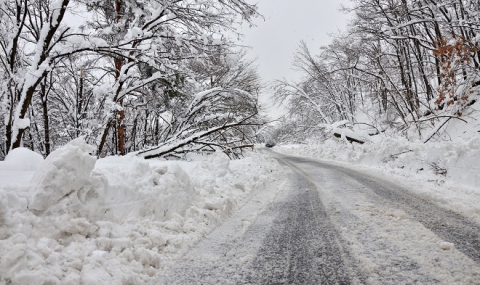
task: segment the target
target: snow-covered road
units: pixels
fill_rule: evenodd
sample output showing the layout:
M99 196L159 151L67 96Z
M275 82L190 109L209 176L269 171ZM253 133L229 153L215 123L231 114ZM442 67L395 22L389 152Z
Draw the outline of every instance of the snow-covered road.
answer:
M480 284L480 226L460 215L415 195L413 190L354 170L316 160L271 153L286 167L290 168L288 182L279 189L268 189L258 192L240 209L151 284Z

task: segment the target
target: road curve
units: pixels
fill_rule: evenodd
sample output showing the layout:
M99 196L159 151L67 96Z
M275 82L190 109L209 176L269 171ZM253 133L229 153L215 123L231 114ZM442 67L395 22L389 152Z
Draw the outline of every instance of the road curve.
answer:
M480 284L480 226L457 213L442 208L418 196L408 189L396 184L327 162L272 153L280 162L291 170L285 189L272 195L265 192L261 192L195 247L151 284L471 284Z

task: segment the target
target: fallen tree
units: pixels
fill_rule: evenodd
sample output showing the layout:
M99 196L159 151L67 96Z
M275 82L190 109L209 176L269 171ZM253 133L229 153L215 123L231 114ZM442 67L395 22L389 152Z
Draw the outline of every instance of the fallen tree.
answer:
M237 89L214 88L195 95L184 116L170 124L166 131L165 139L157 146L140 151L136 154L147 159L159 157L181 157L190 152L212 152L218 150L225 152L231 158L238 158L244 149L253 147L256 132L253 127L264 123L258 115L257 98L251 94Z

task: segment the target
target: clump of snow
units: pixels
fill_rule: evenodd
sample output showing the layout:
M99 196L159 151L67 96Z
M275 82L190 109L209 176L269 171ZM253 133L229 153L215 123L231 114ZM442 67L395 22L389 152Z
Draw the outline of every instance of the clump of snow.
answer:
M439 245L439 247L443 250L453 250L454 248L454 244L449 242L441 242Z
M44 160L41 155L26 148L20 147L10 151L3 162L0 162L0 171L35 171L39 169Z
M231 161L222 152L189 162L175 161L145 160L135 156L109 157L98 160L89 154L93 149L83 141L78 139L51 153L30 181L31 171L17 171L11 180L1 168L0 175L6 183L0 184L0 284L145 284L164 267L210 231L231 212L248 200L250 195L262 188L275 186L283 177L280 165L267 155L253 154L239 160Z
M18 118L15 122L16 127L20 129L29 127L30 125L30 119L26 118L22 119Z
M363 142L367 140L366 137L361 134L359 134L355 132L345 128L334 128L332 132L338 134L340 134L342 139L345 140L348 138L353 139L360 142Z
M43 163L30 182L35 185L32 191L32 199L28 209L43 211L60 200L89 186L91 172L95 166L96 158L88 154L94 150L93 146L88 145L81 139L75 139L63 147L58 149L51 153Z

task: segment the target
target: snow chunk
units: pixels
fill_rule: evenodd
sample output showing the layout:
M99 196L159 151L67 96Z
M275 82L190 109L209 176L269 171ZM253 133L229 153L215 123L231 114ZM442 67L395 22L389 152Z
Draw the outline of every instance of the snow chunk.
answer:
M443 250L453 250L454 248L454 244L449 242L441 242L439 245L439 247Z
M11 150L5 158L4 162L0 164L0 170L19 171L36 171L40 169L41 165L44 161L43 157L39 154L26 148L21 147Z
M207 168L209 170L218 178L225 176L227 174L230 162L230 160L226 154L220 151L216 151L215 153L211 155L208 161L209 162L204 162L203 167Z
M334 134L338 134L344 140L348 138L356 141L362 143L366 141L366 137L362 135L352 131L348 129L342 128L334 128L333 131Z
M19 129L25 129L29 127L30 125L30 119L28 118L20 119L19 117L15 122L15 127Z
M56 150L50 154L41 166L41 170L37 171L31 181L35 187L32 194L33 198L29 208L35 210L43 211L64 197L73 192L82 189L85 185L89 185L90 174L95 165L96 158L88 154L93 151L95 147L88 145L83 139L75 139L64 146Z

